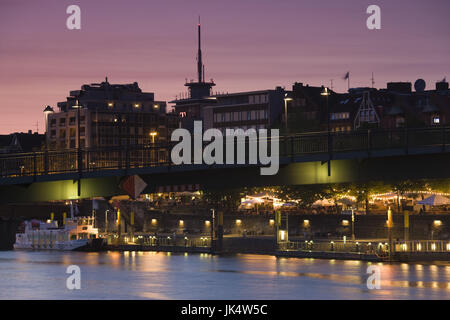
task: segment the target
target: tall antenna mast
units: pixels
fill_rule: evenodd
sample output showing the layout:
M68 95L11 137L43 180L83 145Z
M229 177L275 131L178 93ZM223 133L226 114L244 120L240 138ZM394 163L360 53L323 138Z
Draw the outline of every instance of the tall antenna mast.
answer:
M374 74L372 71L372 76L371 80L372 88L374 88L375 81L374 78Z
M198 50L197 63L198 81L200 84L202 81L203 65L202 60L201 41L201 30L200 17L199 15L198 28Z

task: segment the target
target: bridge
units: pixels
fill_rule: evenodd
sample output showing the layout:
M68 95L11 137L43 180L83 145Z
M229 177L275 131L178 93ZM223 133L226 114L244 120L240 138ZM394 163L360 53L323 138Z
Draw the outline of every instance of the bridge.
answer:
M280 148L280 168L278 174L271 176L260 175L259 165L222 165L188 164L174 165L170 160L170 151L174 144L128 145L116 148L82 149L0 155L0 203L30 202L75 199L98 197L108 197L125 194L120 185L125 177L137 175L147 183L144 193L156 192L160 187L194 184L204 189L213 188L227 188L249 186L294 185L352 182L377 180L386 181L392 180L450 178L450 127L443 126L430 128L383 130L369 130L333 133L329 132L307 133L283 136L279 138Z

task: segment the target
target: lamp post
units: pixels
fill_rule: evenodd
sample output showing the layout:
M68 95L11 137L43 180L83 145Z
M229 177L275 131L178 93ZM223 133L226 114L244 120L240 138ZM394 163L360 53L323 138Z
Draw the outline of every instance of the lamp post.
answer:
M77 109L77 150L78 168L78 172L79 176L78 181L77 187L78 185L77 192L79 198L81 195L81 184L82 164L82 157L80 141L81 141L80 136L80 128L81 126L80 121L81 113L80 111L82 107L79 103L77 99L76 101L76 105L72 107Z
M155 156L154 150L155 138L158 134L158 132L154 131L153 131L148 134L151 136L152 140L152 150L151 154L152 158L155 158L154 154Z
M351 209L352 215L352 240L355 240L355 219L354 208Z
M108 234L108 214L109 210L106 210L105 213L105 234Z
M388 216L387 224L388 232L388 237L389 253L389 257L391 257L392 251L393 253L392 242L392 236L393 220L392 211L389 205L387 214Z
M285 124L285 132L287 135L288 131L288 120L287 107L287 103L288 101L292 101L293 99L289 97L287 93L285 93L284 104L284 108Z
M155 142L155 137L156 137L158 133L154 131L152 132L150 132L150 136L152 137L152 144L156 143Z
M328 97L330 94L327 87L325 87L321 94L323 96L326 98L326 104L327 124L327 129L328 149L329 157L328 162L328 176L331 176L331 143L330 124L330 119L329 108Z

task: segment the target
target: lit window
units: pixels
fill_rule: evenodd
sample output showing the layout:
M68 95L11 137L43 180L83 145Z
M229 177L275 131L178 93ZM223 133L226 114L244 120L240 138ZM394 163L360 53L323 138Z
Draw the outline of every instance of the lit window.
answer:
M440 124L440 117L433 117L433 124Z

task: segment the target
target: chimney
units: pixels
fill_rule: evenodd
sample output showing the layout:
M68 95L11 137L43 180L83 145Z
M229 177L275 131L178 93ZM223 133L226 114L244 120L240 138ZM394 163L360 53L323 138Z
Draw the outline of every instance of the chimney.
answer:
M449 89L449 83L445 81L440 81L442 82L437 82L436 85L436 90L439 91L445 91Z

